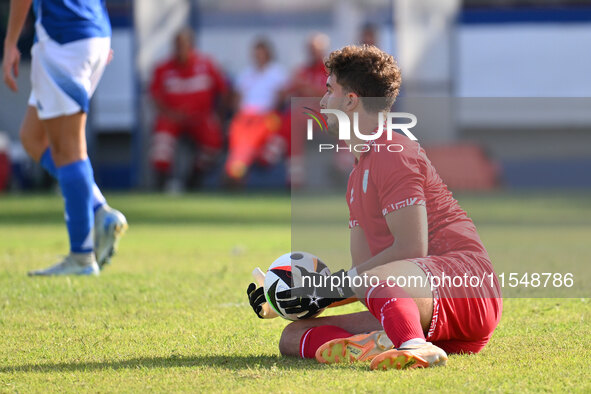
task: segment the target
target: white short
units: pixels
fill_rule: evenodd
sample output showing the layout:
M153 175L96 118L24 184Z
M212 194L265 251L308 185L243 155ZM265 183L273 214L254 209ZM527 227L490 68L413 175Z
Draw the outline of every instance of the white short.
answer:
M78 40L61 45L50 38L38 22L36 28L38 40L32 47L32 65L31 74L32 90L28 104L37 108L39 119L47 119L74 114L82 111L88 112L89 101L96 88L106 66L110 50L110 37L97 37Z

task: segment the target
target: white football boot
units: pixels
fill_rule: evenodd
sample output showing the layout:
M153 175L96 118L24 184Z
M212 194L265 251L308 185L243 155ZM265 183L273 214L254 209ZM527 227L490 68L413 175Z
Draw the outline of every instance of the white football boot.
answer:
M95 214L94 228L95 242L95 250L96 258L99 268L103 269L106 264L110 263L111 258L116 251L118 243L120 239L128 228L128 224L126 218L121 212L110 207L105 204L97 210Z
M437 366L445 366L448 359L448 357L445 351L429 342L407 346L397 349L392 349L384 352L374 357L370 365L370 370L406 369L434 367Z
M46 269L36 270L28 272L28 276L47 276L70 275L99 275L100 270L95 258L94 253L71 253L65 257L62 261Z

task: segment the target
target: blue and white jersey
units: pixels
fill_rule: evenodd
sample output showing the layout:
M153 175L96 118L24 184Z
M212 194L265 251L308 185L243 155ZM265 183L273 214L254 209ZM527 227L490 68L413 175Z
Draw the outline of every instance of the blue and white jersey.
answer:
M63 44L82 39L97 37L111 37L111 26L106 7L105 0L34 0L34 11L38 24L39 22L51 39L61 44Z

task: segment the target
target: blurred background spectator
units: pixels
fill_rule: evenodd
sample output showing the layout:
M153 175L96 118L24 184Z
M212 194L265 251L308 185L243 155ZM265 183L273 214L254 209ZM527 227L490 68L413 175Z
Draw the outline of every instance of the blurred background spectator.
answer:
M253 64L240 73L236 82L236 102L237 112L229 125L229 137L228 156L225 166L225 172L228 182L232 185L241 185L249 168L256 159L265 164L274 164L280 157L268 154L264 149L268 141L279 132L281 120L277 111L279 103L279 93L285 86L287 79L286 71L280 64L274 61L274 55L270 42L263 38L259 38L254 44L252 55Z
M280 134L269 143L274 150L280 143L275 141L282 139L288 156L288 183L293 187L301 187L305 182L304 150L305 132L305 117L300 113L291 114L291 97L309 97L318 98L323 96L326 90L326 82L327 76L324 64L324 59L328 54L330 40L327 34L316 32L311 34L305 45L306 57L305 63L296 69L286 87L281 93L283 104L283 110Z
M371 45L378 46L377 34L377 30L378 30L376 25L368 21L362 28L360 34L360 38L359 43L365 45Z
M158 66L154 73L150 88L150 92L153 98L156 112L155 126L150 158L154 169L156 188L161 190L174 188L171 177L175 157L176 145L180 136L188 136L195 143L196 153L186 187L190 189L199 187L205 172L211 169L222 150L224 143L224 138L215 105L220 105L227 102L223 96L227 93L227 87L222 73L210 58L196 51L194 47L194 31L189 28L184 28L174 37L174 56Z

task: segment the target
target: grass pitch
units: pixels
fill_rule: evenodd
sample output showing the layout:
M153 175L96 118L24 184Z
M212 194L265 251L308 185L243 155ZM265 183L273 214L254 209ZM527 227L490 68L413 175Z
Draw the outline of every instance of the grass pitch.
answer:
M368 372L368 365L324 366L312 361L280 357L276 346L286 320L261 321L253 315L244 293L254 266L266 267L273 259L291 249L289 195L253 196L194 195L182 197L143 195L110 195L109 203L125 212L131 225L112 264L97 278L27 278L26 271L50 264L68 249L59 196L0 196L0 392L90 391L95 392L181 391L304 392L477 391L591 391L591 302L586 298L554 299L505 299L503 318L489 345L478 355L451 356L446 368L408 371ZM588 265L591 234L591 194L562 196L519 195L459 196L460 202L474 220L496 266L508 270L524 261L534 267L538 261L551 262L577 261ZM350 305L330 311L334 313L360 311L361 305Z

